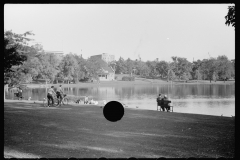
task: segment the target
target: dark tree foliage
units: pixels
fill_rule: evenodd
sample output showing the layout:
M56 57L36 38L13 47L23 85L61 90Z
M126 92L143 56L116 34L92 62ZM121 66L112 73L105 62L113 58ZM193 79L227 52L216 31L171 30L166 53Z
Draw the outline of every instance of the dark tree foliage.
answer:
M228 9L228 13L225 17L226 21L225 24L229 26L231 24L234 28L235 26L235 6L229 6Z
M12 72L11 67L15 65L21 65L27 58L26 56L22 54L17 51L18 47L18 45L17 44L13 46L9 47L8 44L9 44L9 40L6 38L4 38L4 73L11 72Z

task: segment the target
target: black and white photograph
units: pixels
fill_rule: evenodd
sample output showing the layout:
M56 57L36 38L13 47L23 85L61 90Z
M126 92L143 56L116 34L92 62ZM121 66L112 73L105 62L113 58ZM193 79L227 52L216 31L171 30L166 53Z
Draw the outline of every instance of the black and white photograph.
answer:
M9 3L4 5L4 154L4 158L73 158L77 159L88 158L154 158L235 158L235 11L235 3L190 3L166 4L136 3L128 4L124 3L80 4L20 4Z

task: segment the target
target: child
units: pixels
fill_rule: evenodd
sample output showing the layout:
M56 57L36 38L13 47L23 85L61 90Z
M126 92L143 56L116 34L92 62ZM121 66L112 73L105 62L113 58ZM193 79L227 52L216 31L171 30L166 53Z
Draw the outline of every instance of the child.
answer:
M86 96L85 95L84 104L88 104L88 97Z

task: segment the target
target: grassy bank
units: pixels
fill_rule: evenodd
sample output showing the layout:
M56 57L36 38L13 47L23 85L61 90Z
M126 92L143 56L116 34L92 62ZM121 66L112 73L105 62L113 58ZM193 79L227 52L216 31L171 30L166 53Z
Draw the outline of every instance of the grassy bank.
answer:
M229 158L234 157L235 141L235 122L234 118L213 116L190 114L162 112L130 109L125 108L125 113L121 121L117 122L109 122L104 118L102 108L94 106L86 105L77 106L69 105L57 108L45 108L40 104L36 103L10 102L4 102L4 157L31 158L38 158L42 157L51 158L67 158L71 157L80 158L86 158L84 157L95 158L103 157L110 158L127 158L132 157L141 158L145 157L149 158L170 157L177 158L175 157L186 158L190 157L203 158L213 158L222 157Z

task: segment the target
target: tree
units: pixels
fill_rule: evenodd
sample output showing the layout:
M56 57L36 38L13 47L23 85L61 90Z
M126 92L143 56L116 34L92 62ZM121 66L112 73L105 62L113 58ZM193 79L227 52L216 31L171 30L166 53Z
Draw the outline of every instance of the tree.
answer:
M226 21L225 24L229 26L231 24L235 29L235 6L229 6L228 8L228 12L226 16L225 17Z
M162 79L163 78L168 76L170 67L169 68L169 64L165 61L161 61L157 63L156 66L156 70L157 70L159 74L161 74Z
M127 73L127 70L124 59L121 57L120 57L118 61L116 63L116 73L119 74L123 73Z
M149 68L150 70L150 76L155 77L157 74L158 76L159 71L158 73L157 66L157 62L155 61L147 61L146 64Z
M232 72L232 76L235 80L235 59L234 59L232 60L231 61L233 69Z
M84 67L87 73L87 76L86 77L90 79L98 79L96 80L100 79L98 77L99 73L101 73L101 70L99 70L103 67L107 67L109 65L106 62L101 59L89 58L88 60L87 58L86 65L85 67Z
M75 74L78 67L78 63L76 59L73 54L67 54L62 60L60 64L60 70L62 73L64 77L64 79L68 81L68 82L74 79Z
M175 80L176 76L173 70L171 68L168 72L168 81L170 78L171 81Z
M127 69L127 73L131 75L132 75L133 70L134 66L134 62L129 58L125 61L125 68Z
M149 76L150 70L150 69L146 64L146 63L142 61L138 61L134 63L137 63L135 64L136 66L137 74L141 76L145 76L143 77Z
M215 71L216 71L217 67L216 62L218 61L214 58L210 58L212 59L204 59L202 62L202 66L201 64L200 70L203 74L204 78L206 78L211 81L209 82L211 83L212 78Z
M27 45L27 41L32 40L28 38L25 37L28 35L34 35L30 32L27 32L23 34L16 34L11 31L5 31L4 34L4 78L7 79L5 78L9 79L8 81L4 81L4 100L5 98L5 89L9 82L13 83L12 82L11 72L13 72L15 71L11 68L14 66L18 66L22 64L27 58L26 54L25 56L25 51L24 49Z
M32 39L25 37L28 35L34 35L34 34L28 31L23 34L18 34L14 33L11 31L5 31L4 34L4 73L9 72L11 71L11 67L15 65L21 65L26 59L27 61L27 54L29 53L28 49L29 49L28 43L26 43Z
M201 79L197 79L200 78L202 76L200 72L200 67L202 63L202 61L200 60L196 60L198 61L194 61L192 64L192 69L191 74L194 80L195 79L199 80ZM199 77L199 73L201 76Z
M187 82L189 79L188 75L186 74L188 73L183 73L182 78L184 80Z
M12 66L19 65L20 65L28 58L26 57L28 56L24 55L18 51L19 46L17 44L9 46L10 41L6 38L4 36L4 74L8 73L6 72L11 72L12 70Z
M195 69L194 78L198 80L197 81L202 79L202 75L200 71L199 70L198 68L196 71Z
M192 73L192 65L189 61L188 62L186 58L176 57L172 57L173 61L173 70L178 78L179 78L180 80L183 75L184 74L190 75L189 74L191 71Z
M85 59L82 58L82 56L79 56L75 54L76 55L72 55L74 56L76 60L78 65L77 66L76 71L74 77L75 84L76 83L80 82L78 81L85 78L87 74L85 69L84 66L86 66L86 62Z
M230 62L226 56L218 56L217 58L216 67L217 65L216 70L219 78L224 80L224 81L231 78L233 71L234 73L233 67L231 61Z
M40 55L43 54L43 49L41 45L37 44L30 47L25 47L26 51L29 51L26 53L27 59L27 60L23 62L24 63L20 66L19 67L23 69L22 72L27 76L25 77L29 77L28 81L33 80L39 79L38 78L40 73L40 69L42 66L42 65L39 58Z
M218 78L218 76L216 72L214 72L212 76L212 80L216 82L216 81Z

